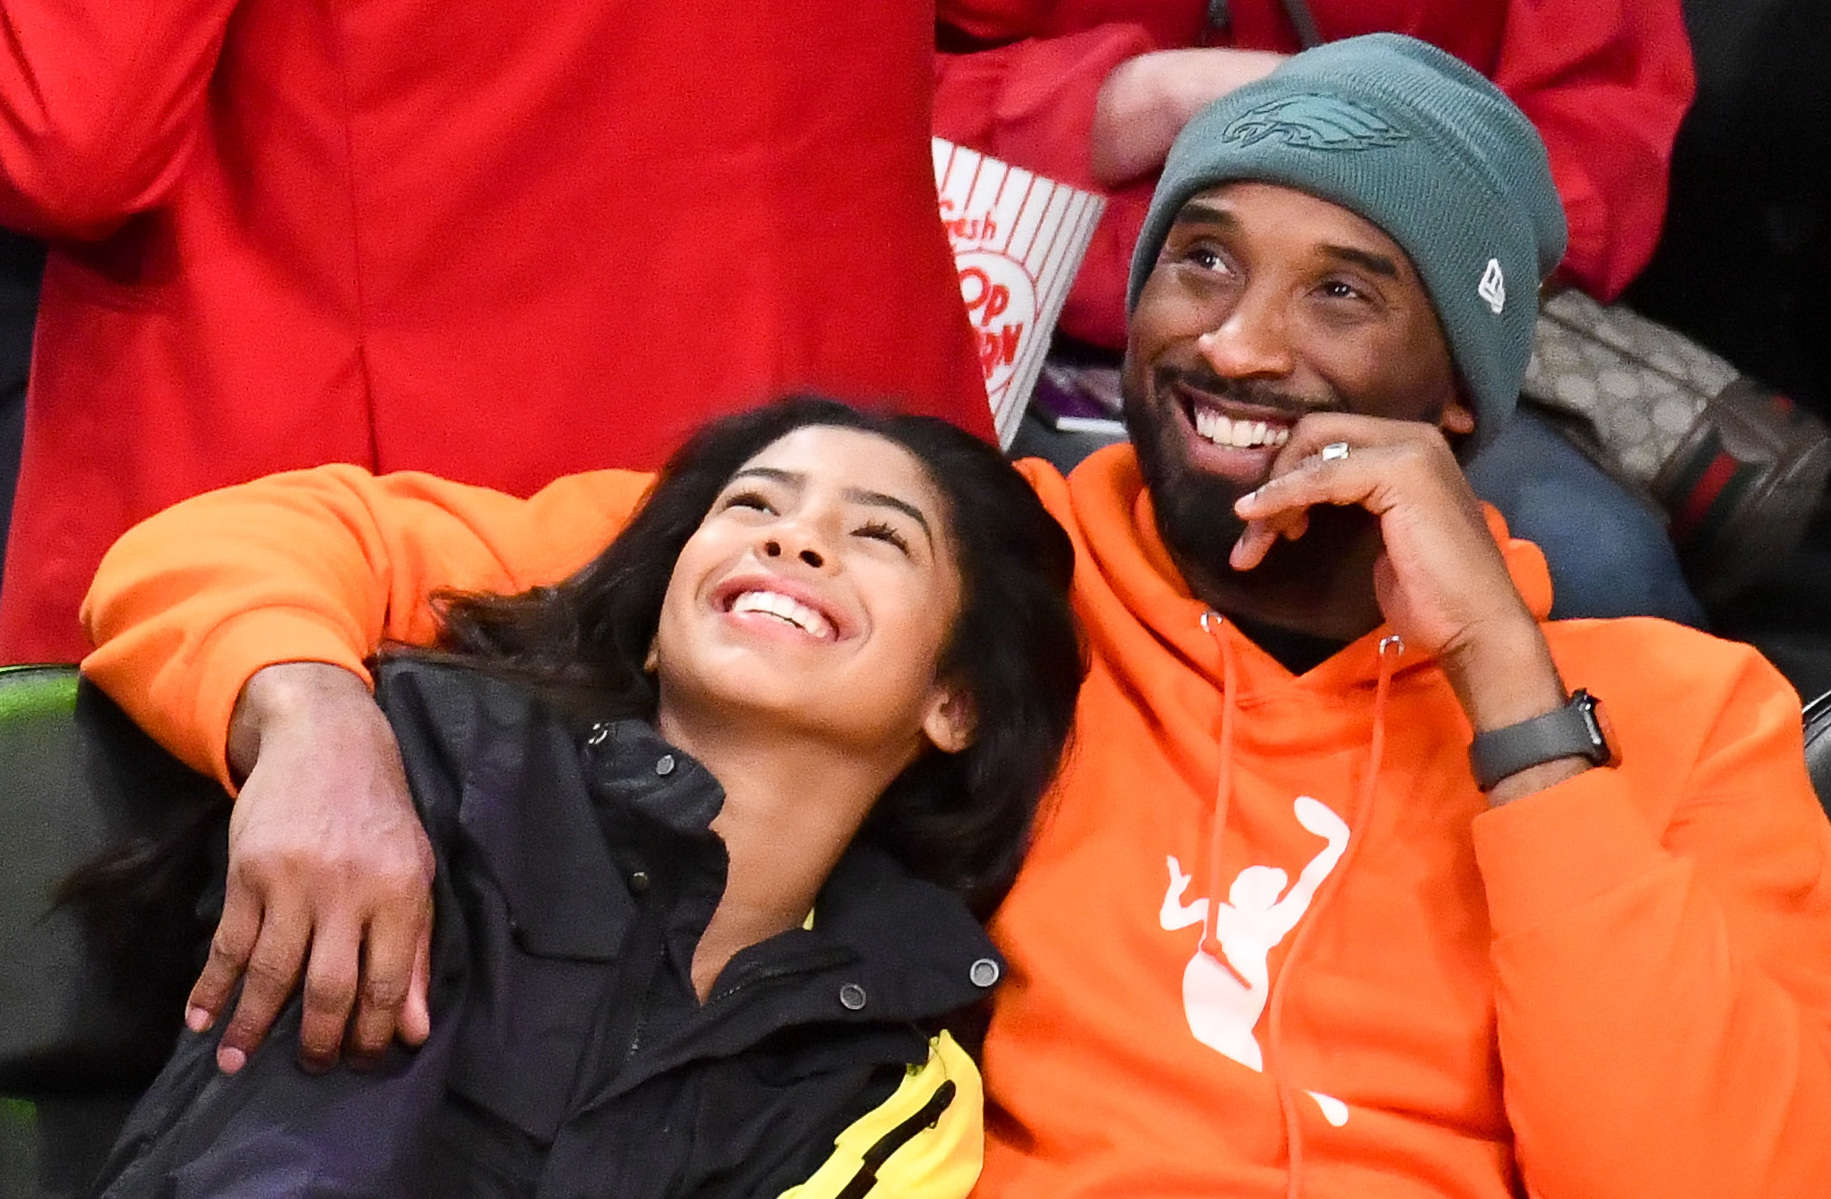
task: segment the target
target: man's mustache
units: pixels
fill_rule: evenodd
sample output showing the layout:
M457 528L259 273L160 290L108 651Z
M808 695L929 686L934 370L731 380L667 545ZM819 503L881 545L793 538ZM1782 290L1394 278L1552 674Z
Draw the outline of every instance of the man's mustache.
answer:
M1176 386L1222 401L1268 409L1287 414L1293 422L1310 412L1342 410L1343 406L1334 400L1319 402L1289 392L1266 380L1226 378L1208 368L1161 365L1154 370L1154 382L1159 393Z

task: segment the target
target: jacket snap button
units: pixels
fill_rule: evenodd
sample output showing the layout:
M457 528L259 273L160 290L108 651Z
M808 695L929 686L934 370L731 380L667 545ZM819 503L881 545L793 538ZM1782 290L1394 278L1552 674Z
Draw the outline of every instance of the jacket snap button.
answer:
M998 963L988 958L982 958L975 961L970 967L969 976L972 983L981 988L989 988L999 980L1001 973Z
M839 990L839 1000L841 1005L850 1011L859 1011L866 1005L866 994L863 987L854 983L846 983Z
M594 747L601 745L607 738L611 729L608 723L599 722L591 725L591 733L587 743Z
M674 756L670 754L664 754L657 761L655 765L655 774L664 777L669 775L675 770L676 762Z
M633 872L629 877L628 884L630 889L633 893L640 894L646 891L650 884L650 875L645 871L638 870Z

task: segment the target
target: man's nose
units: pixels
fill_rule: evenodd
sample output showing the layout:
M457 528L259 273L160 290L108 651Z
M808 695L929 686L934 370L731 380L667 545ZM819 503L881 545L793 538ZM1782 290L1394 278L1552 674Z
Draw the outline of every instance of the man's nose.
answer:
M1198 337L1196 347L1210 367L1223 378L1279 378L1289 375L1294 368L1294 355L1289 334L1289 321L1282 305L1273 300L1246 294L1227 314L1219 325Z

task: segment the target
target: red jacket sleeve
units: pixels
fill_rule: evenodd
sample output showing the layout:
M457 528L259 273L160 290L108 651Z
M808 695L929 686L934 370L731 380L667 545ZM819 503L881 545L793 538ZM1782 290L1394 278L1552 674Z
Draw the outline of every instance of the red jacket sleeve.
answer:
M1605 302L1614 299L1646 265L1656 245L1666 208L1672 152L1679 125L1696 90L1691 53L1677 0L1625 0L1604 5L1585 0L1527 3L1510 4L1501 51L1490 75L1533 121L1545 142L1570 226L1570 244L1561 270L1568 280Z
M384 640L425 644L438 630L426 598L437 589L513 592L566 578L610 542L646 491L649 475L604 470L561 478L525 500L412 472L375 477L355 466L336 465L279 475L195 497L142 522L121 538L104 558L83 608L83 620L96 647L82 669L159 741L191 765L233 786L224 756L229 719L244 682L263 666L290 661L323 661L366 675L363 662Z
M1684 696L1685 721L1701 720L1708 731L1681 760L1659 762L1657 794L1623 770L1596 770L1478 817L1473 831L1493 928L1497 1027L1507 1109L1527 1190L1543 1199L1626 1199L1651 1195L1803 1199L1823 1195L1831 1173L1831 877L1831 832L1806 777L1797 696L1751 649L1723 646L1722 655L1740 654L1740 669L1720 672Z
M0 49L0 224L45 236L99 237L126 214L152 206L176 178L201 130L205 95L236 0L38 0L6 6Z

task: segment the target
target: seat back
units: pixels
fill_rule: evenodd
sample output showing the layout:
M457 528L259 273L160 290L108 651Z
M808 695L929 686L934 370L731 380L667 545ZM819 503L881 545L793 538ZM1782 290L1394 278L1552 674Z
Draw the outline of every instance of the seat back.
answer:
M221 872L228 804L218 784L178 763L70 666L0 668L0 1095L4 1095L0 1187L8 1195L62 1195L82 1192L130 1101L162 1067L181 1029L183 1002L215 918L204 893ZM110 853L135 845L155 850L113 884L74 888L66 885L79 870Z
M1805 744L1808 771L1821 803L1831 816L1831 691L1808 703L1804 710L1804 724Z

